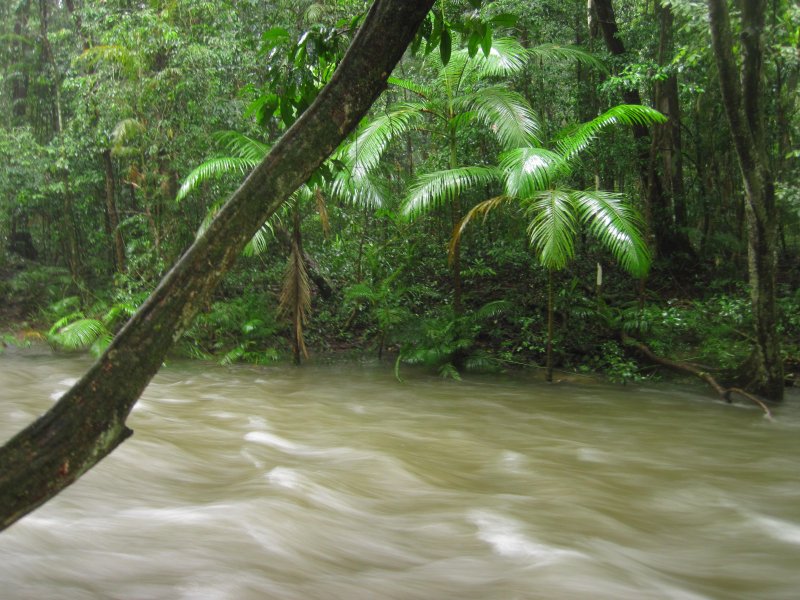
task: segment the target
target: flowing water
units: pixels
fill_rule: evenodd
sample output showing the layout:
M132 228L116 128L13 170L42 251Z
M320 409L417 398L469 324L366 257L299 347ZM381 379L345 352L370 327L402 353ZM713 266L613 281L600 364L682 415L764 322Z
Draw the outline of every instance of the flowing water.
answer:
M77 600L222 599L352 600L415 599L800 599L800 399L796 394L767 421L757 407L723 405L698 389L565 383L549 385L516 377L471 378L457 383L410 371L400 384L386 366L352 364L225 368L197 362L170 362L150 385L128 420L136 434L68 490L0 535L0 598ZM0 437L5 439L54 402L88 366L88 360L9 350L0 357Z

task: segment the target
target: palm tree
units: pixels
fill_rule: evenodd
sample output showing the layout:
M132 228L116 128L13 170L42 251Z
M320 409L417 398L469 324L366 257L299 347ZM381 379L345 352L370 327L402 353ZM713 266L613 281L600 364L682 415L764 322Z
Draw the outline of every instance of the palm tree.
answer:
M329 227L326 206L322 188L309 182L300 187L292 196L284 211L263 225L249 242L244 251L245 256L257 255L266 251L270 236L278 231L278 222L281 215L290 218L292 223L291 233L282 233L288 240L289 252L279 300L279 313L288 318L292 326L292 351L295 365L308 356L303 333L311 307L310 279L314 278L319 287L321 276L310 267L302 244L301 225L303 204L313 204L319 214L323 229L327 231ZM188 174L178 192L176 200L181 202L191 192L209 180L233 174L247 174L261 162L270 148L267 144L236 131L222 131L213 136L225 151L225 155L207 159ZM377 208L381 206L386 192L378 181L370 174L356 170L337 170L329 188L332 195L358 206ZM213 202L201 226L201 232L208 225L222 206L222 199ZM326 165L327 170L343 162L346 158L340 150Z
M580 125L558 138L553 149L531 146L514 149L501 154L500 169L504 182L504 194L479 203L468 212L455 230L451 245L451 254L457 247L461 235L470 221L477 215L485 216L495 208L511 203L520 208L529 219L528 236L540 263L548 272L548 323L546 359L547 380L552 381L553 292L553 273L564 268L574 256L576 234L583 226L609 250L622 267L636 277L643 277L649 269L650 255L642 233L643 220L622 194L597 190L575 190L561 184L570 175L575 158L591 144L601 130L611 127L641 125L664 122L666 118L657 111L640 105L617 105L591 121Z
M522 69L531 54L513 39L496 39L487 55L476 53L472 57L466 49L453 52L444 66L438 56L431 56L439 72L429 86L406 79L390 78L391 83L411 94L415 100L394 104L384 114L374 117L359 133L344 154L355 177L371 171L378 165L385 150L392 141L414 129L430 132L434 140L440 141L447 158L446 168L417 175L412 181L402 209L405 215L413 218L445 205L449 206L453 228L462 218L462 193L467 188L497 180L496 170L491 166L465 165L459 156L457 141L462 133L477 125L496 138L503 148L510 149L536 142L539 125L531 108L522 96L495 82L499 77L506 77ZM452 254L453 306L456 314L460 314L462 309L460 250L457 244Z

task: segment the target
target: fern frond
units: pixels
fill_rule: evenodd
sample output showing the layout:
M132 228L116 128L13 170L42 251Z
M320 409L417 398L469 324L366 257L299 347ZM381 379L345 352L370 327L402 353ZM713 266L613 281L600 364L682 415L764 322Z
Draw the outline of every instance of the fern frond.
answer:
M267 222L255 233L245 246L242 252L243 255L250 257L262 254L267 250L270 238L275 234L271 223Z
M491 167L471 166L422 174L415 180L410 189L402 210L403 214L413 217L447 203L451 202L468 188L493 182L499 178L500 174L496 168Z
M385 178L361 171L359 176L355 176L349 169L345 168L338 171L331 185L331 193L333 197L353 205L377 209L384 205L388 197L387 182Z
M69 350L75 350L89 347L100 337L108 334L108 330L100 320L88 318L83 318L74 321L62 327L52 335L50 337L50 342L59 347Z
M358 283L350 286L344 291L344 297L346 301L358 301L372 303L378 302L381 294L366 284L362 283Z
M119 67L123 74L131 78L136 77L140 69L139 59L137 54L120 45L97 45L85 50L76 60L76 62L84 62L91 68L95 67L100 63L107 63Z

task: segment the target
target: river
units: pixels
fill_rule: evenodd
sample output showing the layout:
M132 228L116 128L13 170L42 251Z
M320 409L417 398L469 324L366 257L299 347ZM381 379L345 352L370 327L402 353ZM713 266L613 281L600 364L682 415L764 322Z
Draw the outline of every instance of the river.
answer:
M194 600L637 599L797 599L800 593L800 398L795 392L769 421L756 406L721 404L702 389L660 385L614 386L578 381L549 385L519 376L468 377L460 383L409 370L399 383L387 365L357 364L226 368L199 362L169 362L152 382L128 420L136 434L64 493L0 534L0 596L5 600ZM12 349L0 356L0 438L6 439L54 402L89 365L88 359Z

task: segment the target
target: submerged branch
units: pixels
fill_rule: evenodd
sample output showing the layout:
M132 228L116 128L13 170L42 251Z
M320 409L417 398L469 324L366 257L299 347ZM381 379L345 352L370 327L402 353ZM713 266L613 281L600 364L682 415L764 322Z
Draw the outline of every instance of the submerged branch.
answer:
M732 394L738 394L760 406L768 418L772 419L772 413L766 404L754 395L735 387L724 387L706 370L690 363L674 361L657 355L645 344L621 332L621 339L624 344L635 348L648 359L657 364L677 372L692 375L703 380L715 390L721 399L728 403L732 402L731 398Z

